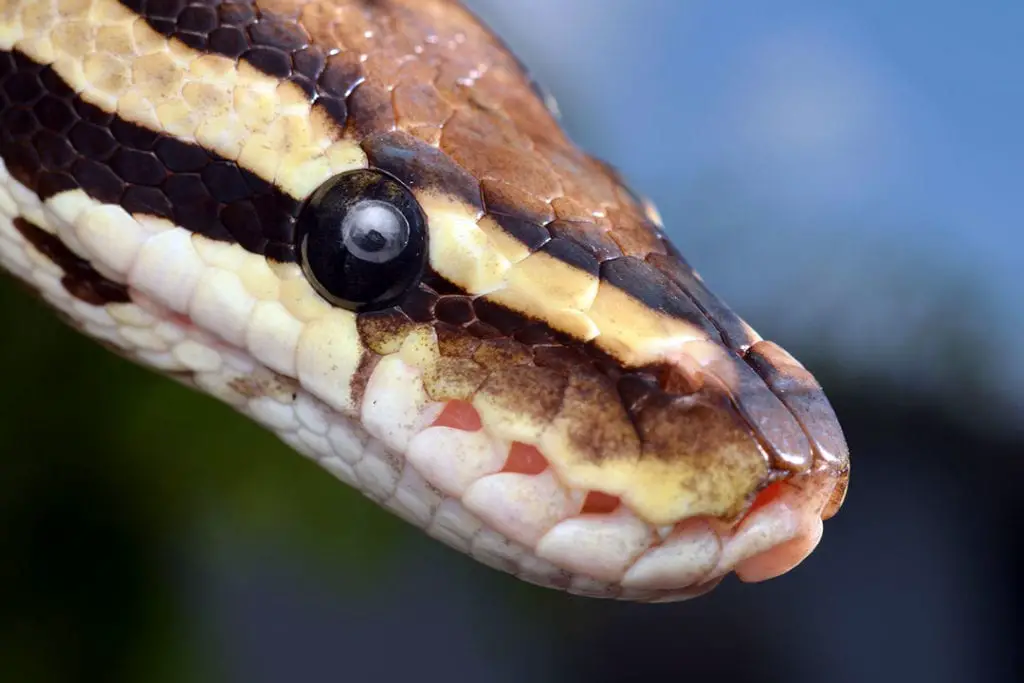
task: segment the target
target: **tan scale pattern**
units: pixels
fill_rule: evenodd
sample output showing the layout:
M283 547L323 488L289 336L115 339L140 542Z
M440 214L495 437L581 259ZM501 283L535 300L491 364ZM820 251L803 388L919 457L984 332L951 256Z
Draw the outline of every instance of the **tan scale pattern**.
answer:
M581 540L571 535L568 546L543 533L574 513L582 498L567 492L549 475L523 478L542 485L541 511L560 499L568 503L517 526L509 537L490 526L508 527L508 520L492 519L494 507L487 504L504 491L480 494L495 467L485 468L454 486L430 471L420 474L418 460L397 458L394 452L418 453L417 438L436 454L436 432L445 428L424 428L441 407L426 400L411 364L417 359L417 342L411 337L376 368L372 382L381 387L356 413L360 419L347 418L309 393L304 382L297 382L252 360L260 355L256 344L234 347L132 287L130 303L96 304L76 300L59 283L61 269L21 237L12 225L18 217L33 216L47 233L87 232L91 216L107 210L74 192L56 196L42 205L0 167L0 265L32 286L75 327L131 360L160 370L224 402L277 433L289 445L381 505L435 537L493 567L533 582L586 595L633 600L675 600L696 596L715 584L710 575L722 550L716 540L698 576L656 576L663 563L654 555L655 577L648 577L643 564L635 579L620 581L628 567L613 554L589 570L588 553L568 552ZM253 257L235 245L225 246L185 235L198 257L192 267L204 273L192 296L191 307L208 292L222 289L209 286L210 281L244 272ZM476 436L455 432L449 448L465 447L470 462L479 463L482 449ZM644 541L626 560L638 563L655 532L634 518L621 516ZM184 235L178 227L140 226L146 245L163 234ZM562 568L541 555L546 552L565 557ZM225 303L225 311L245 307L244 299ZM247 323L251 331L259 330L261 322L254 317ZM501 449L481 433L486 449ZM192 259L180 250L168 258ZM590 555L603 556L602 548L592 548ZM384 411L371 407L391 402ZM295 348L284 348L285 355L294 355ZM575 533L571 525L561 534ZM614 534L616 527L600 530Z
M341 465L327 467L378 500L390 459L403 457L433 407L455 398L473 403L491 440L537 445L551 465L556 485L570 492L596 490L621 497L623 508L606 519L553 519L522 532L515 561L544 562L561 578L541 582L599 595L631 597L617 582L664 574L664 560L639 562L651 552L669 558L672 542L655 530L711 515L728 521L714 530L718 551L685 579L656 579L676 594L799 538L805 555L818 540L821 515L829 516L840 503L849 462L830 408L821 413L820 387L790 356L765 342L714 299L664 240L651 207L636 199L608 167L579 151L563 134L515 61L469 14L448 0L350 2L270 0L254 5L261 20L288 28L295 49L330 51L323 75L346 73L354 88L346 95L347 119L295 81L270 75L246 60L208 53L166 36L116 0L5 0L0 6L0 47L51 67L83 100L136 125L205 148L300 200L333 174L373 164L381 136L395 135L417 154L436 173L410 183L429 220L431 268L439 278L425 283L422 294L433 302L424 321L410 307L373 317L334 309L315 294L298 266L199 237L163 219L128 213L118 205L93 205L81 190L57 195L50 209L60 221L20 211L161 315L179 315L204 340L182 339L172 354L155 329L127 333L140 361L168 373L184 363L195 372L219 372L211 343L235 350L237 385L197 382L200 388L237 406L237 386L269 371L291 382L344 420L375 432L382 456L355 478ZM517 313L561 332L540 344L513 337L492 340L494 327L481 321L481 302ZM791 475L787 502L729 528L768 482ZM439 321L440 280L456 286L475 308L472 318L455 325ZM278 412L244 409L305 453L326 453L324 439L298 439L274 419ZM643 287L703 310L695 320L652 308ZM508 517L497 516L467 550L491 557L510 540L492 530ZM409 372L422 392L401 398L380 391L389 372ZM508 217L536 226L549 241L531 246L508 228ZM621 385L638 372L658 385L633 402ZM758 348L757 361L779 373L770 388L743 359ZM633 282L613 281L606 264L634 262ZM609 557L604 538L631 538L629 556ZM365 391L386 397L391 410L368 413ZM553 255L555 243L575 249L576 261ZM483 485L462 501L492 500ZM729 333L724 343L702 314ZM780 387L812 398L788 400ZM392 481L388 495L410 494ZM518 564L512 572L531 580L531 573ZM105 339L99 326L85 333Z
M198 143L274 182L294 197L305 197L330 175L366 165L365 155L353 141L339 139L334 122L312 105L300 88L267 76L243 62L197 53L154 32L136 15L114 0L5 0L0 28L0 47L9 51L14 47L40 64L52 64L57 72L86 101L153 130L165 131L185 141Z

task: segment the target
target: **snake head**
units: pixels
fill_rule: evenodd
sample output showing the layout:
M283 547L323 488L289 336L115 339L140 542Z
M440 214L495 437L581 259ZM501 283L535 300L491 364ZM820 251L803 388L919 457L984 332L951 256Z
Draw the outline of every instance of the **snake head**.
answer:
M131 358L224 400L375 501L450 545L522 579L587 595L635 600L673 600L702 593L731 571L752 582L785 573L812 551L845 493L850 461L836 416L812 375L778 345L762 339L709 290L667 237L656 214L611 168L580 150L563 132L549 102L502 43L459 4L445 0L270 0L220 4L93 0L61 5L15 0L0 21L0 113L3 117L0 263L35 287L78 328Z
M787 572L815 548L826 519L843 501L849 469L847 447L831 407L813 376L778 345L764 340L711 292L666 236L655 208L632 191L613 168L579 150L564 134L547 98L499 41L467 13L447 3L395 3L389 17L391 35L407 36L406 51L432 55L410 69L410 80L369 71L350 99L349 122L369 167L398 180L414 197L423 214L426 243L422 276L393 307L356 313L359 335L370 357L384 359L394 370L374 370L358 403L363 406L415 386L422 399L405 420L380 416L380 422L416 425L389 445L449 500L456 500L469 517L439 535L472 554L530 580L591 594L660 599L701 592L730 570L753 582ZM321 29L313 41L347 43L382 31L378 23L360 31L340 25ZM433 40L421 46L425 26Z

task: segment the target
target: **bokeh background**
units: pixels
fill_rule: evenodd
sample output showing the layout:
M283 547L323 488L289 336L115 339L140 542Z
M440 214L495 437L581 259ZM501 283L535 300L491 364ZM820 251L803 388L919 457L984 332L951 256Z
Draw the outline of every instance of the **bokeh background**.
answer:
M652 607L590 601L522 585L442 547L387 515L222 406L126 363L70 332L5 278L0 283L0 679L11 682L102 681L585 681L987 682L1024 680L1024 560L1024 379L1022 277L1024 263L1024 3L1012 0L969 3L934 0L736 0L469 0L557 97L573 138L620 168L638 189L655 200L676 243L717 291L765 336L781 342L819 376L845 425L855 464L849 498L811 559L783 578L752 587L731 579L700 601Z

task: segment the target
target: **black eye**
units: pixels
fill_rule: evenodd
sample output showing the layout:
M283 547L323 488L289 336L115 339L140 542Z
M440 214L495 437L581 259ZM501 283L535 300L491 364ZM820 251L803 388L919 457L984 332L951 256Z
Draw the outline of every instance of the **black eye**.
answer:
M426 256L426 231L423 213L413 195L401 182L389 175L375 170L356 170L332 177L320 186L307 201L300 214L296 227L296 240L300 265L316 291L336 305L358 311L377 310L394 305L411 289L417 285L424 268Z

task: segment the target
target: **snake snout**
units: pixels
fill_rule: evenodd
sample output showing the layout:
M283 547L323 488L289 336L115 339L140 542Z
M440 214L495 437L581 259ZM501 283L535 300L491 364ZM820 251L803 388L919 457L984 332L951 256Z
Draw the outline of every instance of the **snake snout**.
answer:
M848 448L836 415L822 389L812 375L791 356L778 346L769 342L757 342L744 355L745 363L757 373L771 393L792 416L806 440L810 458L796 469L782 455L778 435L771 435L765 446L776 467L781 466L781 479L762 490L738 527L736 534L777 539L769 547L746 553L746 558L736 561L734 570L742 580L752 582L769 579L789 571L805 559L815 548L822 537L823 523L837 512L844 499L849 477Z
M679 495L693 497L691 521L706 515L722 547L716 567L705 579L719 577L732 570L744 581L759 581L778 576L795 567L813 551L822 537L822 521L834 515L843 502L849 474L848 448L835 414L819 384L808 371L778 345L760 339L742 348L729 348L712 338L685 342L669 353L657 374L659 388L666 396L666 407L647 424L646 444L658 450L658 432L675 433L671 448L680 482L694 482ZM641 418L653 408L649 406L639 413Z

